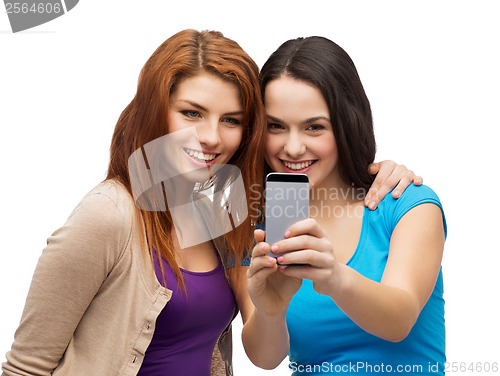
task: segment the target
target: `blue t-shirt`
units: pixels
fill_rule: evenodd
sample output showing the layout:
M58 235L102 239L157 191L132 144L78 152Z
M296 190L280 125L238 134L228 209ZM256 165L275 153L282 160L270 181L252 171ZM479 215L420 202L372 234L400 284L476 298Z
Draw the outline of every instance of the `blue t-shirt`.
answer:
M364 331L342 312L330 297L316 293L310 280L304 280L302 286L293 298L287 313L287 323L290 336L290 368L294 375L379 375L383 374L404 375L444 375L445 349L445 332L442 270L441 269L432 294L407 338L397 343L389 342ZM425 203L432 203L442 207L437 195L428 187L411 185L397 201L389 193L374 212L365 208L358 246L347 265L373 281L380 282L387 261L391 234L402 216L417 205Z

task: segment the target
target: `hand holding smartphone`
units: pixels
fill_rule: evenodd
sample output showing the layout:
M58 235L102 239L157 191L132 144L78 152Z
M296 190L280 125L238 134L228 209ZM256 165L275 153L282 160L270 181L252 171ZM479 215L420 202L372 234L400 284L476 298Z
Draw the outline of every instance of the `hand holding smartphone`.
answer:
M285 233L292 224L309 217L309 180L307 174L279 173L271 173L266 176L265 199L265 220L266 242L271 245L283 239ZM269 252L267 256L276 257L279 255Z

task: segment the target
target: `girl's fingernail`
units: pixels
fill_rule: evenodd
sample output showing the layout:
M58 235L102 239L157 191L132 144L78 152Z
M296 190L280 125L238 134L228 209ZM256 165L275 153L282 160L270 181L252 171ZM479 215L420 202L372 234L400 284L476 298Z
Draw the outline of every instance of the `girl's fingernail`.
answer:
M278 264L279 263L283 263L284 259L284 257L283 256L279 256L277 259Z
M264 243L263 242L260 246L260 248L263 252L264 251L266 247Z
M373 200L371 203L370 201L369 207L372 211L373 210L376 208L376 204Z
M278 247L277 245L273 245L271 248L271 250L273 253L277 253L278 251Z
M287 231L284 235L285 238L289 238L290 236L290 231Z

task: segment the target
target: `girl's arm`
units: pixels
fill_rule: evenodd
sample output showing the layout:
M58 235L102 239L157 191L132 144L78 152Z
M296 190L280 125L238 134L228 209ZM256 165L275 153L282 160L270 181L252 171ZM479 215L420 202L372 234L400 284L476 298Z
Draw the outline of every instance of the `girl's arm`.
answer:
M400 341L408 335L433 290L440 268L444 246L444 227L441 209L436 205L427 203L416 206L404 215L395 228L391 240L388 261L381 282L375 282L363 276L348 266L339 262L335 258L332 244L326 238L323 231L314 220L310 219L299 222L290 228L290 238L279 242L279 252L296 251L288 253L278 258L278 263L295 264L310 264L306 267L298 266L282 268L281 272L290 277L311 279L314 283L315 290L331 297L342 310L365 331L389 341Z
M131 218L125 218L112 200L106 196L93 194L86 197L73 212L65 224L51 235L38 262L31 284L19 327L16 331L11 351L7 353L7 361L2 365L3 375L50 375L58 365L83 315L119 256L129 235Z
M246 277L241 279L245 283L239 283L237 288L241 291L236 294L241 311L244 324L242 335L242 339L245 350L249 358L256 366L266 369L275 369L288 354L289 348L289 338L286 323L286 312L291 299L300 286L301 281L276 273L277 269L276 259L265 255L269 250L269 244L262 242L265 233L261 230L255 230L255 238L257 243L253 250L251 263L246 272Z

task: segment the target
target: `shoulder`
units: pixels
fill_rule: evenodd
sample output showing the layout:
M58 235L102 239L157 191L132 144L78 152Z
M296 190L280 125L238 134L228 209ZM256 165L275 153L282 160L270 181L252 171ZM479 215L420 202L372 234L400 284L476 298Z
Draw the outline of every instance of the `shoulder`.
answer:
M403 193L399 199L394 199L392 196L392 192L386 195L383 201L390 205L399 204L417 204L422 201L430 202L434 202L441 207L441 203L437 194L430 186L424 185L417 186L413 184L410 184Z
M134 203L131 195L123 185L117 181L113 180L106 180L95 187L85 195L75 209L75 211L85 211L94 216L98 212L101 214L105 214L121 216L133 213L134 209Z
M380 204L377 210L380 210L386 221L386 225L391 229L393 229L402 217L409 211L419 205L424 204L434 204L440 208L443 216L443 220L445 223L444 214L444 209L437 193L433 189L426 185L417 186L411 183L403 193L400 198L396 199L392 197L392 192L387 194Z
M400 198L396 199L392 197L392 192L388 193L384 198L379 206L384 210L395 208L412 207L422 203L433 203L441 207L442 207L440 200L437 194L433 189L428 186L424 185L418 186L411 184L406 189L403 193Z
M87 278L100 276L103 280L117 262L128 250L135 233L138 229L133 199L126 189L119 183L112 181L105 181L97 186L87 193L73 210L63 225L54 231L47 240L47 244L40 262L41 270L51 270L56 266L61 269L72 270L84 265L91 271Z
M107 236L120 233L128 237L125 233L130 233L132 227L135 220L136 211L132 197L124 186L116 180L107 180L94 187L91 191L87 193L75 208L69 217L66 225L76 226L82 231L90 231L95 235Z

